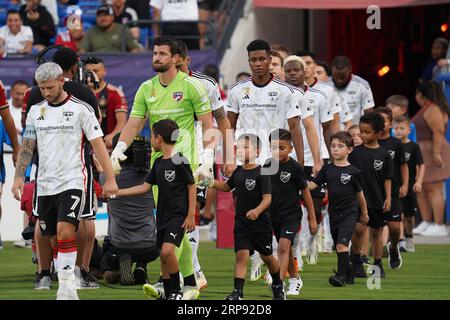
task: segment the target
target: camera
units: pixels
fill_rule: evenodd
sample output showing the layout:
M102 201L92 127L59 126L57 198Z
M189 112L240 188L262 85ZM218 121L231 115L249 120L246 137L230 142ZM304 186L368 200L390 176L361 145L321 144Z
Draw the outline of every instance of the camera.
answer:
M148 173L150 170L150 166L151 146L150 142L142 136L136 136L132 144L133 160L134 166L136 171L140 173Z
M83 60L78 62L78 67L77 72L75 76L74 81L79 83L85 86L88 86L88 83L92 83L94 85L94 89L98 89L100 86L100 82L97 77L96 77L92 71L86 69L85 64L89 63L93 63L92 60L97 58L93 57L87 57L87 58Z

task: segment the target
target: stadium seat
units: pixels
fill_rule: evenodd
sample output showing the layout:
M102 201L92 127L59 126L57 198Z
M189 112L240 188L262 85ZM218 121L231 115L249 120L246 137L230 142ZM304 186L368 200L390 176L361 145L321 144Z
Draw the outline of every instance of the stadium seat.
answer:
M96 23L96 12L97 8L101 5L101 2L93 2L95 1L89 2L83 1L78 4L78 5L82 10L83 11L82 16L82 21L94 24Z
M140 29L140 34L139 43L143 46L146 51L148 47L148 43L149 29L147 27L144 27Z

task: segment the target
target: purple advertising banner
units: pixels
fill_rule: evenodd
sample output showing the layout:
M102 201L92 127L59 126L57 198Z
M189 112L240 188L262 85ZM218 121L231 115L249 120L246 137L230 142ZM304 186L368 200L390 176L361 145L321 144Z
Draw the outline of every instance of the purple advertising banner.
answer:
M105 62L106 68L106 81L117 87L121 88L125 95L129 109L131 109L135 94L139 87L142 83L155 75L155 73L152 68L152 53L146 53L144 54L95 54L95 56L100 58ZM0 79L3 83L7 91L7 95L9 98L9 91L11 84L18 80L24 80L31 84L36 65L33 59L29 57L25 58L14 57L6 58L0 60ZM190 54L192 60L191 65L191 69L197 71L203 71L204 67L209 64L217 64L217 55L214 49L211 50L191 51Z

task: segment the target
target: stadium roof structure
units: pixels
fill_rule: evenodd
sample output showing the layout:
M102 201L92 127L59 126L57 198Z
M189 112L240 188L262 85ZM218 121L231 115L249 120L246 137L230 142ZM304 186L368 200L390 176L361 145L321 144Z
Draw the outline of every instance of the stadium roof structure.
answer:
M369 0L299 0L285 0L281 1L277 0L253 0L254 7L261 8L279 8L312 9L364 9L372 5L376 5L383 8L393 7L414 6L444 4L448 3L448 0L383 0L379 1Z

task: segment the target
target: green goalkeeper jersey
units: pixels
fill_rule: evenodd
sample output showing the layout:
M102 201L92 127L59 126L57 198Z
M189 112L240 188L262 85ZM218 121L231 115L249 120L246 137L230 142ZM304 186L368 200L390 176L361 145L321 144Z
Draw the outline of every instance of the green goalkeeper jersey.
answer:
M143 119L147 116L151 127L156 122L163 119L170 119L175 121L178 125L180 130L178 139L175 148L185 156L193 167L198 167L198 160L195 129L194 124L195 116L203 115L211 112L210 102L207 94L204 88L198 80L189 76L182 72L178 72L177 77L166 87L162 86L158 75L144 82L137 91L130 116ZM151 162L161 155L161 152L153 152Z

